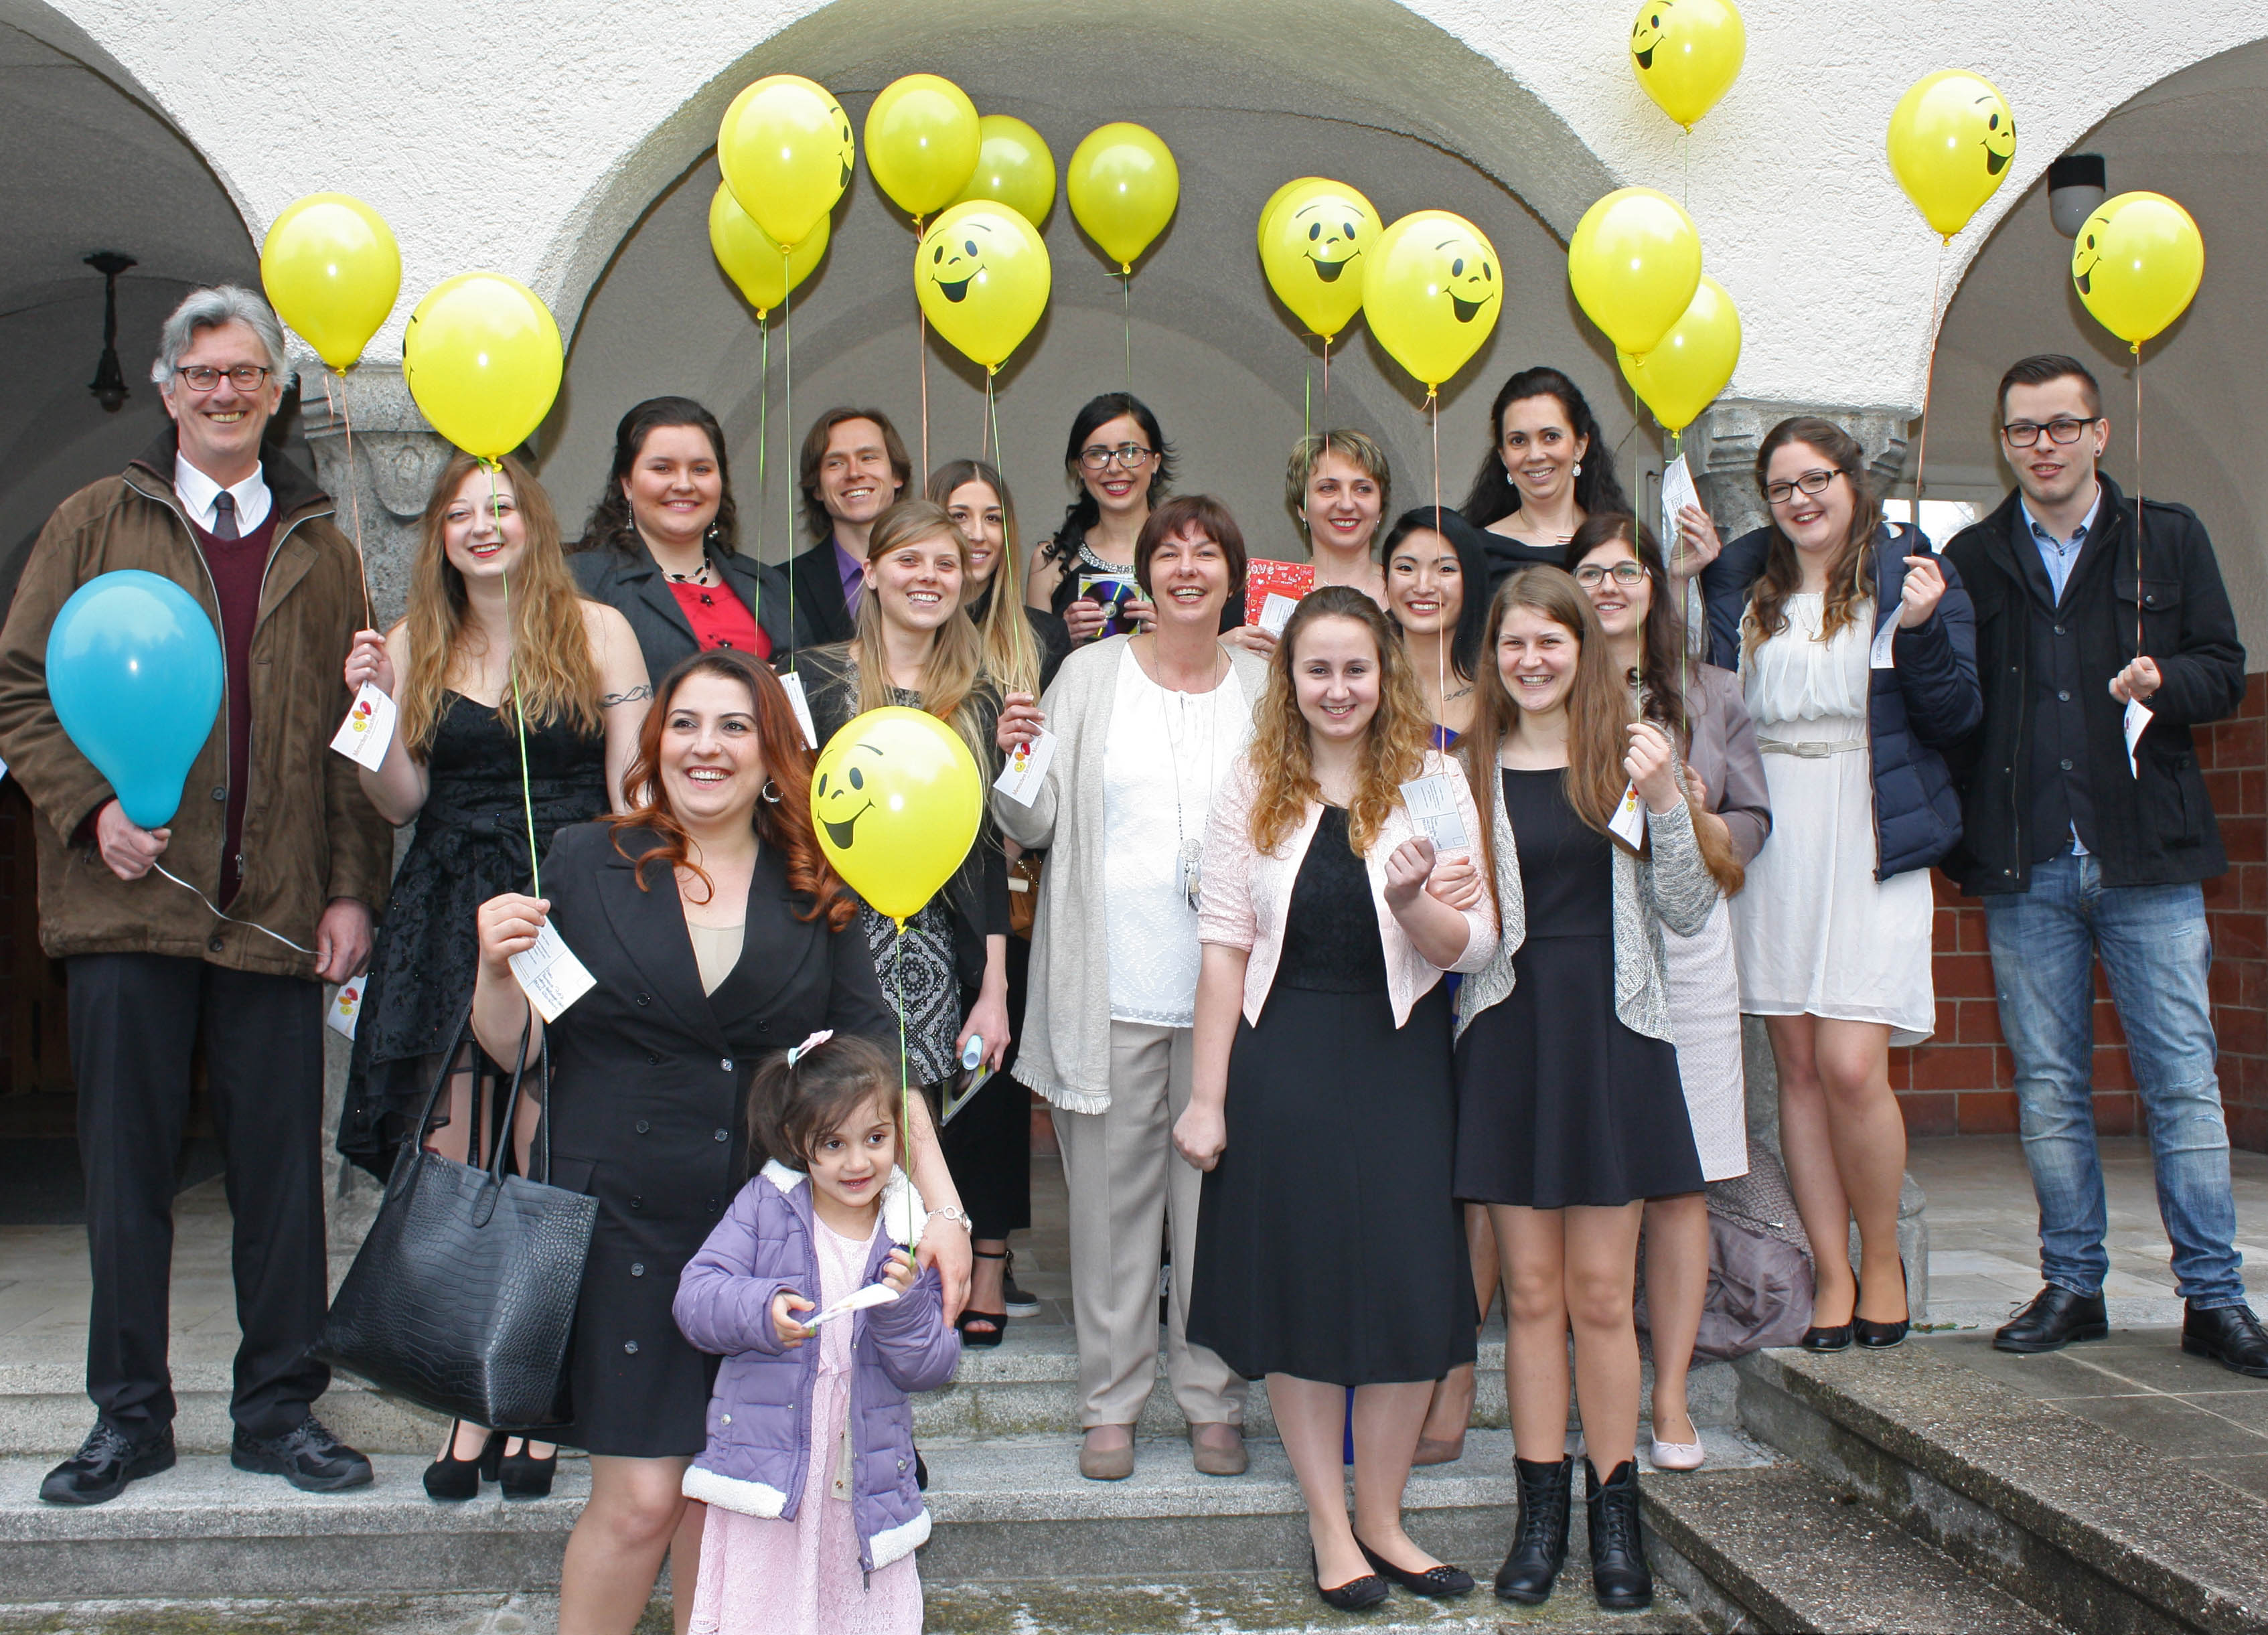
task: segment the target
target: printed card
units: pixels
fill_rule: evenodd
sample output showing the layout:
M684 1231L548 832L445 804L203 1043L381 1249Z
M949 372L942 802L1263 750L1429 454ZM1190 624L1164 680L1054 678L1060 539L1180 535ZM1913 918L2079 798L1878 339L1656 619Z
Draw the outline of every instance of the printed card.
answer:
M1897 615L1894 613L1874 634L1870 652L1870 668L1874 669L1895 669L1894 642L1899 627Z
M346 718L329 746L373 772L380 769L394 732L398 711L393 700L372 683L364 683L359 689Z
M1314 571L1311 563L1256 557L1248 563L1245 586L1245 622L1278 636L1296 603L1314 589Z
M1610 830L1635 849L1644 845L1646 838L1646 814L1634 783L1628 785L1609 824Z
M815 750L819 745L805 689L799 675L792 670L778 676L808 747Z
M509 964L520 985L546 1022L553 1022L595 984L595 980L563 942L553 925L545 924L532 948L511 957Z
M994 787L1020 804L1029 806L1040 792L1057 742L1055 733L1042 728L1028 743L1022 744L1008 755Z
M2139 699L2130 699L2125 707L2124 721L2124 736L2130 765L2130 774L2139 779L2138 746L2142 734L2154 718L2154 712Z
M1106 616L1098 636L1106 637L1127 633L1136 628L1134 621L1124 615L1123 610L1128 604L1141 600L1141 592L1131 571L1125 572L1085 573L1080 576L1080 595L1102 606Z
M1661 510L1660 540L1673 565L1678 563L1683 549L1679 513L1685 505L1700 506L1701 503L1685 457L1681 453L1662 472L1660 491Z
M1452 780L1446 775L1434 775L1407 782L1400 786L1404 806L1415 824L1429 837L1438 852L1469 851L1471 843L1456 804Z
M806 1327L814 1329L826 1322L861 1310L895 1302L899 1297L898 1292L883 1283L875 1283L862 1287L843 1300L820 1311L798 1315L795 1320Z
M326 1012L326 1026L351 1042L355 1037L366 979L366 974L351 977L337 988Z

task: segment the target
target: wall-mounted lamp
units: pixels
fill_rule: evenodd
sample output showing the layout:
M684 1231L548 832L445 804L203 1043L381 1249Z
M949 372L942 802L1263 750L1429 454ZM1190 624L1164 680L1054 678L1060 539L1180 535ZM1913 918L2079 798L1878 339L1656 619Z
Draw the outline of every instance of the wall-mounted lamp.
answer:
M115 291L118 276L136 264L135 258L116 252L101 250L84 257L84 261L106 277L106 304L103 345L94 379L88 386L106 412L116 412L130 395L116 348L117 322Z
M2057 231L2066 238L2075 238L2089 217L2107 195L2107 172L2103 157L2093 154L2068 154L2052 160L2049 169L2049 196L2051 222Z

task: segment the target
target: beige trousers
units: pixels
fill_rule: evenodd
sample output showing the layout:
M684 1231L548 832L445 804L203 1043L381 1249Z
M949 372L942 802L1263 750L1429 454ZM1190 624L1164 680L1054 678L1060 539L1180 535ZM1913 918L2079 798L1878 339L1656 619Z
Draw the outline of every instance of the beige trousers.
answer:
M1111 1107L1101 1115L1052 1110L1069 1197L1069 1231L1083 1427L1137 1423L1154 1381L1158 1350L1157 1302L1164 1228L1172 1232L1172 1273L1166 1351L1167 1377L1184 1418L1193 1425L1242 1422L1246 1385L1212 1351L1189 1344L1184 1335L1191 1287L1202 1175L1173 1148L1171 1128L1192 1095L1192 1030L1115 1020L1111 1024Z

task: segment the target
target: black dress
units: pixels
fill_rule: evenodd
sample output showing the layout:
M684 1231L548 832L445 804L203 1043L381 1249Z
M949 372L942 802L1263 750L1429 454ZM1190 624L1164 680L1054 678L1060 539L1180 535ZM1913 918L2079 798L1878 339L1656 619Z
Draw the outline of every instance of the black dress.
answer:
M883 1005L857 920L840 932L797 917L810 900L790 890L780 856L762 850L748 892L741 958L714 994L704 994L681 903L667 866L650 865L643 891L630 861L658 843L644 831L623 831L619 850L610 824L592 823L563 829L543 865L552 924L597 983L549 1028L554 1117L552 1182L596 1197L600 1205L579 1299L570 1362L575 1420L554 1439L594 1454L645 1457L697 1455L706 1445L705 1417L718 1359L696 1351L680 1334L670 1310L683 1264L697 1251L751 1173L745 1097L758 1059L825 1027L863 1035L894 1049L896 1021Z
M374 940L338 1139L339 1152L384 1177L391 1157L387 1115L413 1111L431 1088L430 1057L444 1049L470 1001L477 962L476 913L481 903L507 891L532 891L527 806L524 806L518 733L498 718L497 710L451 691L428 755L429 792ZM586 821L608 812L604 735L563 721L530 726L526 738L536 847L547 849L561 827Z
M1395 1028L1376 910L1363 858L1351 849L1345 810L1326 806L1293 885L1278 968L1258 1027L1240 1020L1228 1068L1226 1150L1203 1183L1188 1334L1248 1379L1272 1373L1345 1386L1437 1380L1476 1357L1476 1318L1461 1213L1450 1193L1454 1125L1447 994L1439 983L1417 1002L1404 1027Z
M1473 1018L1455 1048L1458 1116L1455 1190L1461 1199L1542 1208L1609 1206L1701 1189L1704 1183L1673 1045L1631 1031L1616 1013L1612 842L1580 821L1565 799L1563 770L1504 770L1505 814L1516 840L1526 915L1526 939L1512 957L1516 981L1511 995Z

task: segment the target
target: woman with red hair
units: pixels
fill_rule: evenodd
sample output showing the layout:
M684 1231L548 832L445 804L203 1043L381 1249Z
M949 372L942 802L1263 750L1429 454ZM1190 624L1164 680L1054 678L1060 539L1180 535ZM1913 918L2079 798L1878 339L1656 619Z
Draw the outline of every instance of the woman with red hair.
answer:
M542 866L543 900L508 893L482 904L473 1025L483 1049L505 1062L548 1038L551 1064L551 1182L595 1196L600 1205L579 1297L570 1367L575 1418L557 1440L591 1453L592 1494L567 1545L561 1590L562 1635L628 1635L643 1614L666 1552L680 1606L691 1606L703 1506L682 1498L683 1472L707 1443L704 1418L715 1363L681 1337L670 1310L682 1265L697 1251L761 1156L746 1150L744 1108L749 1078L761 1057L827 1027L895 1045L896 1019L882 1000L852 899L819 851L809 811L810 757L780 682L748 653L717 648L681 661L662 682L625 784L627 815L562 829ZM918 1258L940 1264L949 1313L965 1299L969 1258L966 1224L923 1105L916 1099L909 1166L929 1211ZM591 972L596 983L546 1028L507 965L549 925ZM533 1133L524 1105L519 1139Z

